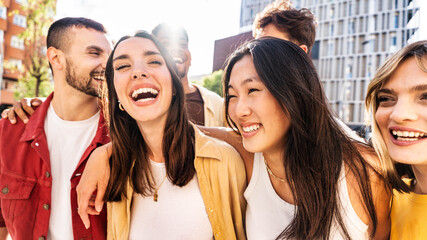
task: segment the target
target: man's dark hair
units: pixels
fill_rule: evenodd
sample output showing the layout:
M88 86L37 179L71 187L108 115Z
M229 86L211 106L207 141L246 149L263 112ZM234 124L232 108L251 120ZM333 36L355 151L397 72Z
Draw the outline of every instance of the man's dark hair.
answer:
M91 29L95 30L99 32L106 33L104 26L102 24L90 19L80 17L78 18L71 17L67 17L58 20L53 23L50 27L48 31L47 40L47 48L52 47L63 50L67 47L69 42L70 36L65 32L74 27Z
M289 40L299 45L306 44L309 54L315 41L316 27L316 21L314 16L307 8L296 9L287 1L277 1L267 6L262 12L258 14L254 22L254 33L271 23L277 27L281 31L287 33L290 39Z
M187 32L184 27L178 26L180 27L174 27L167 23L162 23L158 25L152 30L152 34L157 37L159 32L162 31L171 36L181 36L185 37L186 41L188 42L189 40Z

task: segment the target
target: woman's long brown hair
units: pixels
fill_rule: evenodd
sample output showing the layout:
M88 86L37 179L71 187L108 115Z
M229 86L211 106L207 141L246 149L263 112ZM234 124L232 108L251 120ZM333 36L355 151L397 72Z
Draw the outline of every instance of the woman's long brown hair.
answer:
M119 109L118 98L114 86L114 72L112 61L116 49L119 44L131 36L125 36L118 41L113 50L108 60L106 67L106 75L108 100L106 112L112 143L112 154L110 161L111 173L105 196L105 201L119 201L126 197L126 185L129 179L130 184L136 193L146 196L152 194L154 187L154 182L151 171L151 166L148 157L150 150L144 140L135 120L129 114ZM194 129L188 120L185 107L184 90L177 73L176 67L171 57L159 42L150 34L144 31L140 31L133 36L149 39L156 45L164 59L171 75L172 80L173 94L167 117L163 139L163 153L165 161L166 171L168 179L175 185L180 186L184 186L193 178L195 173L194 162L195 151L194 146Z
M369 150L367 146L350 139L335 120L328 103L316 71L311 61L303 50L293 43L284 40L273 38L260 38L243 45L230 56L225 72L224 81L224 91L227 122L237 130L236 124L231 119L228 111L229 99L228 91L231 72L236 62L246 55L252 56L256 71L267 88L281 105L291 122L286 141L283 147L285 153L283 161L286 174L286 179L291 188L296 207L295 217L290 224L284 228L278 239L329 239L332 225L336 222L347 239L352 239L343 221L339 195L338 183L344 164L354 175L361 193L363 203L373 227L372 236L376 233L377 218L372 196L369 174L371 170L376 172L363 158L357 148L360 147Z

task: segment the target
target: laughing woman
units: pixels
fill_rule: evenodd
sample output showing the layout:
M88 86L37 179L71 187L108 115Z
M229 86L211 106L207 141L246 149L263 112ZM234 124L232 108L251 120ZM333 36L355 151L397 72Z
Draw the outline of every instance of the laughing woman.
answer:
M227 121L240 136L232 137L222 131L214 135L231 142L244 158L248 186L243 195L247 201L246 220L246 232L249 240L277 239L389 239L389 209L390 195L387 186L379 173L376 154L371 148L350 138L336 122L328 104L314 66L303 50L293 43L284 40L272 38L261 38L244 44L230 56L224 76L225 106ZM79 195L84 199L93 192L93 182L101 183L96 173L94 179L80 181L92 185ZM105 162L107 150L98 158L92 158L97 162ZM79 214L86 215L85 204L78 204L84 207ZM86 167L84 176L86 179L88 169L97 169Z
M108 235L109 239L195 239L244 239L243 216L245 205L242 194L246 183L243 163L238 154L231 146L217 140L206 137L189 123L184 106L184 93L172 59L151 35L145 32L140 32L132 37L123 37L116 45L108 61L106 68L106 75L108 91L108 108L112 149L112 155L110 159L111 175L105 196L108 201Z
M331 112L315 69L308 57L298 46L290 42L273 38L261 38L243 45L230 56L225 72L224 80L225 106L227 121L241 136L245 150L255 154L250 158L244 158L249 183L244 195L247 201L246 226L248 239L388 239L389 231L389 206L390 196L387 186L376 169L378 159L371 148L348 137L336 122Z
M371 111L373 120L372 128L373 132L372 139L374 146L382 161L386 170L386 175L392 184L394 189L391 213L391 239L427 239L427 147L426 143L427 129L427 41L421 41L412 44L402 49L389 58L378 70L373 80L369 85L366 100L366 106Z

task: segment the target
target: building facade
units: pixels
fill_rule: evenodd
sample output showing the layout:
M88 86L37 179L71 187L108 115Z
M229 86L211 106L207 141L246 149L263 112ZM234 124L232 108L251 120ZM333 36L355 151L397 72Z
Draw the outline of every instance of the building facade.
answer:
M0 4L0 110L2 111L5 107L10 106L13 102L14 87L16 84L24 69L23 62L25 55L25 48L24 41L17 36L26 29L26 18L25 13L21 10L21 5L26 3L26 0L3 0Z
M316 38L319 44L319 50L318 71L331 105L343 121L350 125L361 125L367 122L365 111L364 99L368 85L374 75L376 70L384 61L390 55L409 43L422 39L420 25L421 1L399 0L345 0L341 1L313 0L301 0L300 5L309 8L316 16L318 23Z
M237 35L221 39L215 40L214 47L213 65L212 72L225 68L226 60L227 62L227 57L232 53L243 43L252 39L252 31L247 31L249 32L244 32Z
M425 21L427 1L423 0L294 0L293 3L295 7L300 8L304 7L310 9L316 17L318 24L316 31L316 42L313 51L316 56L314 61L328 98L332 107L341 119L349 125L360 126L367 122L364 104L364 97L369 83L373 77L377 68L388 56L409 43L427 38L426 29L420 23ZM241 22L241 29L251 29L247 25L252 23L257 13L272 1L258 0L242 0Z
M274 1L272 0L243 0L241 1L240 22L240 31L242 32L246 32L251 30L251 27L254 20L257 14L258 13L262 11L266 6L272 2Z

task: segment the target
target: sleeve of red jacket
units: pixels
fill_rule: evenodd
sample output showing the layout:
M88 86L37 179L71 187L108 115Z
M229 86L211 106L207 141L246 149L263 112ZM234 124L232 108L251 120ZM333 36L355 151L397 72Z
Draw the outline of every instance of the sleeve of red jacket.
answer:
M5 222L3 216L2 217L1 200L0 203L0 227L5 227ZM0 122L0 138L2 138L2 136L3 128L5 124L4 124L6 120L5 119L1 119ZM1 160L2 153L1 155L2 150L2 146L0 143L0 175L2 171L1 167L2 169L2 158ZM1 182L0 184L1 186Z

